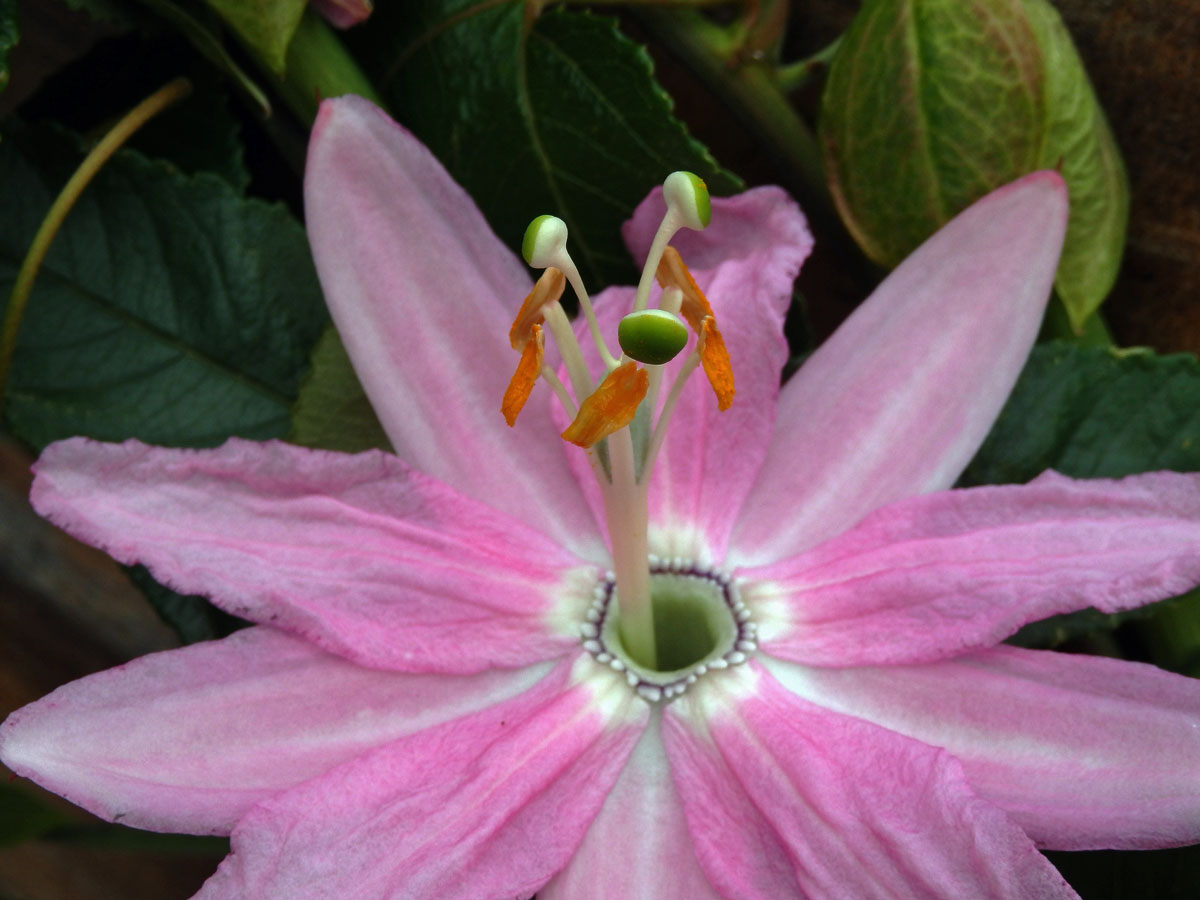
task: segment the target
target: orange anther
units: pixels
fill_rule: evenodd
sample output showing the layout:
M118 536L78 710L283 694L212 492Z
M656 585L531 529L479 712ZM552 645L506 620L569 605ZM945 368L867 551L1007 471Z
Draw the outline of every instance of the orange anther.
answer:
M594 392L583 401L573 422L562 434L563 439L586 449L633 421L638 406L647 393L649 380L646 370L638 367L631 359L619 366L608 374Z
M719 411L726 411L732 404L735 391L733 373L729 354L713 317L709 315L703 319L700 332L699 349L702 367L717 398Z
M509 427L513 427L519 413L530 395L542 367L544 354L544 338L540 324L531 325L530 339L525 342L517 368L504 394L501 410Z
M547 267L523 303L515 318L510 331L510 344L514 350L522 350L531 336L533 326L541 324L544 320L542 309L545 305L559 300L565 288L565 275L555 267Z
M698 335L704 317L714 315L711 306L691 275L675 247L667 246L664 251L656 273L657 280L661 287L673 286L678 288L683 294L680 313Z

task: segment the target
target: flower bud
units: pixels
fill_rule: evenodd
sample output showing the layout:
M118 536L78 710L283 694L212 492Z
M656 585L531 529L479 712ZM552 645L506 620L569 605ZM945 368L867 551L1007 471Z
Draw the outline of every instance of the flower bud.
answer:
M526 229L522 244L522 254L527 264L535 268L545 268L555 264L561 251L565 248L568 232L566 224L560 218L550 215L542 215L535 218Z
M687 327L678 316L661 309L646 309L624 316L618 327L618 340L623 352L632 359L648 365L661 365L673 359L686 345L689 334Z
M705 182L695 174L685 171L676 171L667 177L663 186L663 195L669 209L673 209L680 215L684 225L695 230L702 230L708 226L711 220L711 205L709 193Z
M1062 19L1049 0L943 0L927 3L867 2L841 40L826 82L819 121L827 176L833 198L851 234L871 259L894 267L932 233L981 196L1035 169L1059 169L1070 190L1070 221L1055 285L1076 329L1097 308L1113 284L1121 258L1129 200L1128 187L1118 150Z

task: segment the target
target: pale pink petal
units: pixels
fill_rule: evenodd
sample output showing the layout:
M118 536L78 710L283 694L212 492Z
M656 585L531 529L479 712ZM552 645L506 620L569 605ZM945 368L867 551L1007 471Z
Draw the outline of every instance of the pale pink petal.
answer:
M197 898L262 898L403 897L409 900L469 900L528 897L569 861L622 769L646 722L647 705L633 698L622 679L585 658L577 665L599 676L574 684L566 663L525 694L477 714L403 738L255 807L234 830L232 852Z
M1200 842L1200 682L1141 664L1101 658L1000 647L933 664L842 669L809 668L768 660L768 668L790 689L819 705L864 719L946 750L960 760L973 790L1001 808L1041 846L1052 849L1149 848Z
M310 0L310 5L318 11L321 15L337 28L345 29L364 21L373 10L373 3L369 0Z
M1200 582L1200 475L1160 472L1113 480L1076 481L1049 471L1030 484L949 491L904 500L878 510L849 531L796 558L740 574L752 584L745 596L771 609L776 621L762 630L762 649L774 656L811 665L850 665L933 661L999 642L1029 621L1090 606L1112 613L1182 593Z
M398 455L424 472L537 528L596 560L604 549L596 523L581 498L561 452L545 403L528 403L517 428L505 427L499 404L518 359L507 341L511 320L532 283L523 264L496 239L472 200L453 181L427 149L367 100L351 96L323 102L310 142L305 187L307 229L326 300L361 381Z
M713 679L675 703L665 716L664 738L702 865L720 892L748 900L799 898L905 898L909 900L1047 900L1077 897L1014 822L971 790L958 763L946 753L867 722L822 709L792 695L756 665L738 670L739 691L714 686Z
M1061 177L1052 172L1037 172L986 196L946 225L899 266L784 387L770 451L733 534L732 564L761 564L793 555L849 528L870 511L897 499L950 487L981 443L1010 391L1034 341L1054 275L1067 219L1067 197Z
M569 865L537 893L538 900L611 900L615 898L635 898L639 900L720 900L699 868L662 742L660 716L655 714Z
M0 757L9 768L104 818L137 827L174 832L227 834L252 805L386 742L498 703L530 687L546 670L546 666L459 676L400 674L362 668L270 628L250 628L218 641L152 655L71 683L11 714L0 728Z
M754 187L733 197L712 197L712 223L704 230L681 229L671 241L692 271L709 271L726 261L739 261L759 267L764 281L779 288L781 279L786 281L786 289L790 292L795 273L811 251L813 241L802 213L788 194L777 186ZM622 236L636 263L642 264L665 211L661 186L649 193L622 228Z
M301 635L319 646L368 666L406 671L473 672L495 666L516 667L562 655L579 641L569 624L573 610L586 608L596 572L541 534L418 473L393 456L376 451L352 456L282 444L231 440L220 448L206 451L153 448L134 441L114 445L73 438L50 446L38 462L31 500L38 511L76 537L102 549L122 563L144 563L160 581L180 592L203 595L231 613Z
M677 406L654 471L649 500L652 551L662 555L683 556L714 562L723 559L730 527L760 467L772 431L782 369L788 353L782 330L795 278L813 243L805 221L795 203L779 188L756 188L733 198L713 198L713 224L703 232L681 231L673 241L709 300L731 357L736 391L733 407L722 413L702 372L694 372ZM642 203L625 227L625 237L639 263L647 248L643 241L648 221L651 237L665 209L659 188ZM619 319L632 311L633 290L613 287L596 298L597 315L603 332L614 344ZM599 360L582 320L576 324L581 344L594 372L599 370ZM664 400L688 352L666 366L658 400Z
M725 559L729 533L761 467L774 426L782 370L789 354L782 326L792 298L793 283L813 244L804 219L792 200L777 188L760 188L734 198L713 200L713 225L703 232L682 231L676 243L710 302L732 361L736 393L732 407L721 413L703 372L695 372L677 407L656 465L650 493L651 523L662 531L661 541L689 538L693 546L668 544L657 548L662 555L687 556L714 563ZM724 260L710 269L710 255L703 250L723 237L729 242L719 250ZM681 363L680 359L668 367L664 393ZM689 252L689 243L701 244L694 255Z

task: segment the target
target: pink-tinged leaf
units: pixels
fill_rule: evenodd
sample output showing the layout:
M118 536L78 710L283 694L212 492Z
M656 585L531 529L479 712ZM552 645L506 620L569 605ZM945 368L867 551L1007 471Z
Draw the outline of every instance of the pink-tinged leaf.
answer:
M847 529L872 510L897 499L950 487L977 449L1011 389L1033 343L1051 287L1067 220L1067 197L1059 175L1039 171L985 197L951 221L911 255L802 367L784 388L769 453L734 531L731 563L761 564L793 555Z
M809 668L768 660L768 668L790 689L827 708L865 719L948 751L960 760L973 790L1001 808L1043 848L1069 850L1107 848L1146 849L1200 842L1200 682L1141 664L1102 658L1000 647L934 664L843 669Z
M746 593L778 612L782 624L764 633L762 647L771 655L806 664L839 666L933 661L999 642L1029 621L1090 606L1111 613L1182 593L1200 582L1200 475L1160 472L1113 480L1076 481L1049 471L1030 484L951 491L907 499L877 511L849 531L796 558L741 574L756 585Z
M538 892L538 900L611 900L615 898L636 898L640 900L720 900L699 868L661 738L661 716L654 715L579 848L565 869Z
M532 686L547 669L499 670L464 676L399 674L360 667L270 628L251 628L218 641L151 655L69 684L12 714L0 728L0 759L13 770L106 819L153 830L226 835L251 806L384 743L501 702Z
M727 689L730 679L700 685L666 711L663 735L702 865L720 893L748 900L807 900L830 898L887 898L891 900L1077 900L1077 896L1011 819L971 790L957 762L949 754L869 723L817 707L790 693L754 664L738 671L739 689Z
M551 535L564 544L598 561L604 553L602 538L566 464L546 404L530 402L516 428L506 428L499 407L517 359L507 339L510 322L533 283L522 264L492 233L476 206L421 143L366 100L349 96L323 102L310 142L305 187L307 229L327 303L358 376L397 454L420 470Z
M516 667L561 656L579 641L562 616L587 607L596 572L540 533L411 469L396 457L376 451L353 456L274 443L232 440L216 450L157 449L134 441L114 445L75 438L49 446L37 464L31 500L38 511L76 537L102 549L124 564L143 563L165 584L183 593L202 594L231 613L295 633L330 651L372 667L417 672L475 672L495 666Z
M474 900L530 896L566 865L599 810L645 725L648 710L612 672L597 681L572 685L566 663L527 693L479 713L397 741L255 807L233 832L233 850L196 900L259 898L403 897L409 900ZM595 668L589 658L580 665Z
M322 16L337 28L346 29L367 19L373 9L373 3L369 0L310 0L310 4Z

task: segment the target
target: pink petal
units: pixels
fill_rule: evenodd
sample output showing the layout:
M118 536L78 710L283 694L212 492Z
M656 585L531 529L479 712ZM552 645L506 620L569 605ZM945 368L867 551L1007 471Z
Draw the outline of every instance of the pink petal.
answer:
M323 648L372 667L425 672L475 672L494 666L515 667L557 657L578 644L574 612L586 608L597 573L541 534L414 471L392 455L374 452L353 456L274 443L231 440L219 449L205 451L152 448L134 441L116 445L75 438L50 446L39 460L31 498L36 510L81 540L101 548L123 563L145 563L160 581L181 592L205 595L231 613L302 635Z
M492 233L474 203L418 141L368 101L350 96L323 102L310 143L305 188L308 233L327 302L360 379L399 457L464 493L517 517L594 559L603 558L603 544L595 522L575 486L544 404L529 404L517 428L505 428L499 405L517 360L507 341L511 319L532 285L524 266Z
M1026 900L1077 897L1015 824L970 789L957 762L946 753L865 722L819 708L789 693L756 665L737 671L737 690L727 691L707 685L676 702L665 717L664 738L702 865L720 892L748 900L785 900L791 898L873 898Z
M526 897L539 889L571 858L644 728L648 710L615 674L603 669L596 680L578 684L565 664L528 692L477 714L404 738L255 807L233 833L233 851L197 898L287 898L378 897L449 900ZM578 665L592 674L600 668L586 657Z
M1200 682L1140 664L1100 658L998 647L944 662L922 665L843 669L803 667L771 661L767 665L790 689L823 706L873 722L946 750L959 759L975 792L1006 811L1040 846L1061 850L1165 847L1200 841Z
M63 686L46 697L13 713L0 728L0 758L12 769L102 817L136 827L175 832L227 834L253 804L382 744L504 700L530 687L546 669L497 670L470 676L415 676L364 669L272 629L251 628L219 641L151 655Z
M332 24L338 28L345 29L364 21L373 10L373 3L369 0L310 0L310 5Z
M981 443L1012 387L1034 340L1051 286L1067 220L1067 197L1061 177L1052 172L1037 172L983 198L944 227L902 263L785 386L769 453L734 533L731 563L760 564L792 555L846 529L873 510L896 499L950 487Z
M1160 472L1114 480L1075 481L1049 471L1030 484L951 491L903 500L875 512L853 529L792 560L741 574L757 585L746 592L779 613L780 624L763 629L761 646L773 656L813 665L850 665L933 661L999 642L1027 622L1089 606L1111 613L1182 593L1200 582L1200 475Z
M684 818L682 805L672 779L660 731L662 717L654 715L581 845L565 869L538 892L538 900L610 900L614 898L636 898L640 900L720 900L699 868Z

